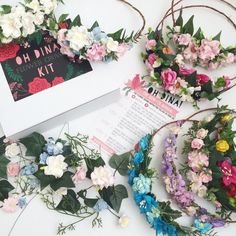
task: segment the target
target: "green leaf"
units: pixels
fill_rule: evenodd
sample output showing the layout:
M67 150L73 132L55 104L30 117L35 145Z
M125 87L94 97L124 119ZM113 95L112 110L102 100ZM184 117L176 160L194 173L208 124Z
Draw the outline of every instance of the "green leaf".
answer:
M0 155L3 155L5 152L5 143L3 142L5 138L5 137L4 135L1 139L0 137Z
M193 37L200 41L205 38L205 37L201 28L199 26L199 28L196 33L195 33Z
M4 156L2 155L0 155L0 178L7 178L7 166L10 161Z
M91 32L94 28L99 27L99 25L97 21L96 20L90 29Z
M51 18L49 20L49 29L51 30L55 30L56 26L57 25L55 20Z
M208 93L208 94L212 94L213 93L212 82L210 79L208 82L203 85L202 86L202 91L204 91Z
M30 135L24 138L20 139L20 142L24 144L26 146L27 150L26 155L31 156L33 156L38 157L42 152L46 142L45 137L40 134L36 132L35 132Z
M57 179L53 176L49 175L45 175L43 170L38 170L34 175L39 181L40 182L41 190L42 190L52 183L52 182L56 180Z
M8 14L12 11L11 10L12 7L8 5L2 5L1 4L0 9L2 9L2 11L0 11L1 12L4 14Z
M0 201L5 201L3 200L8 198L8 196L9 192L13 190L15 188L6 180L1 180L0 183Z
M96 197L96 199L86 198L84 200L84 204L89 207L92 208L95 206L98 200Z
M116 33L108 34L108 37L114 38L112 39L119 42L121 41L121 37L122 35L123 29L121 29L115 32Z
M55 191L62 187L70 188L74 188L75 186L73 182L71 176L74 174L68 171L64 173L62 177L55 180L50 183L51 188Z
M182 29L183 25L183 21L182 14L182 10L181 8L179 16L176 21L176 26L180 26Z
M75 19L73 20L72 25L73 26L81 26L82 25L80 15L77 15Z
M81 206L81 205L76 196L76 193L72 190L68 190L66 196L63 196L62 200L61 201L56 208L58 210L66 211L71 213L74 214L78 212L80 210Z
M192 73L192 74L188 76L187 75L185 79L191 86L196 87L197 83L197 77L196 79L197 72L196 72Z
M194 25L193 24L194 14L183 27L183 33L190 33L188 34L193 35L194 31Z
M36 32L34 36L37 44L39 46L41 44L43 37L41 32L39 31L37 32Z
M220 41L222 32L221 30L217 35L212 38L214 40Z
M128 197L128 194L126 188L122 185L119 185L115 186L111 186L107 188L103 188L102 190L99 190L99 194L102 199L113 209L117 212L119 212L121 204L121 203L123 199Z
M175 210L171 208L171 204L168 200L167 202L159 202L159 206L160 214L163 219L164 220L169 221L167 222L175 220L181 217L182 215L183 214L179 211Z
M121 155L117 155L115 154L110 158L109 162L109 165L114 169L118 171L120 175L125 176L128 174L128 167L130 155L130 152L128 152Z
M23 82L23 77L20 75L14 72L14 71L10 65L6 62L4 66L4 70L5 69L7 74L12 80L16 82L21 83Z
M65 21L69 15L70 14L63 14L59 17L58 22L60 23Z

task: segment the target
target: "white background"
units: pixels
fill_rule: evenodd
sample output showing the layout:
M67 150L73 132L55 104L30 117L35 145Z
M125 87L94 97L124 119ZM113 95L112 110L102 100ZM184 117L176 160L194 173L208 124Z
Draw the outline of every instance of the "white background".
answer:
M117 1L113 0L102 0L98 1L90 0L83 1L73 0L67 0L65 6L61 6L57 9L58 14L70 12L72 17L79 13L84 24L90 26L95 20L99 21L103 29L107 32L111 32L121 27L129 29L138 28L141 22L135 16L132 11ZM67 233L68 236L84 235L82 236L94 236L100 234L107 236L130 235L142 236L145 235L155 236L154 231L148 226L145 220L139 213L133 201L130 192L130 198L124 202L121 212L129 216L131 221L128 229L122 229L117 225L117 221L113 216L106 212L102 213L104 227L101 229L91 229L89 220L78 225L77 231ZM62 222L69 223L76 219L69 217L65 217L48 210L39 199L34 199L25 211L17 223L11 235L14 236L43 236L41 235L50 236L56 235L56 230L58 223ZM185 19L194 13L196 16L196 26L201 25L206 34L210 36L217 34L221 29L223 30L222 39L223 45L236 45L236 33L234 28L222 17L207 10L199 10L194 9L186 11ZM106 72L107 65L97 65L103 69L103 75L113 80L118 79L122 81L132 78L135 73L144 73L145 69L139 55L145 46L142 40L135 48L125 55L119 63L108 65L114 67L112 74ZM98 104L95 111L83 116L73 116L74 120L71 121L60 119L58 127L51 130L53 121L47 123L42 127L36 129L44 132L45 135L57 137L61 130L63 123L69 123L71 133L79 131L85 133L92 134L92 131L103 112L102 106L108 103L104 100L102 104ZM147 26L155 27L170 4L170 0L129 0L135 5L144 13L147 21ZM9 231L19 212L15 214L8 214L0 212L0 236L7 236ZM236 88L224 94L221 104L229 104L231 108L235 108ZM206 2L213 5L232 16L236 16L235 12L230 10L218 1L209 0ZM231 225L219 230L219 235L223 235L231 236L235 235L236 226ZM225 74L232 75L236 75L235 64L222 70L210 74L213 75L221 75ZM164 193L162 184L155 183L153 191L158 194L159 200L164 200L168 196ZM184 105L184 108L179 116L179 118L191 113L195 110L189 105ZM153 166L160 167L160 150L155 151L158 151L153 162ZM202 108L216 106L216 101L200 104ZM203 3L203 1L185 1L189 3ZM121 177L120 182L126 184L127 180ZM20 117L24 117L24 114L11 114ZM97 75L95 65L93 77ZM46 107L42 106L38 109L43 109ZM189 222L184 219L184 224ZM5 3L11 1L1 1ZM158 149L158 141L156 148Z

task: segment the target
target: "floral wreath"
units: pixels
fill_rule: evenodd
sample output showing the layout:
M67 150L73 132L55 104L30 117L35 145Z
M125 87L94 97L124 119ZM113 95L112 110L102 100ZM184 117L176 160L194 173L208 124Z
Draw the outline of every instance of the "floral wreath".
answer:
M93 24L91 28L88 28L81 24L81 20L79 14L73 21L67 18L69 14L64 14L59 18L58 22L55 22L50 29L52 31L56 31L52 34L57 38L58 42L61 47L61 53L68 56L71 61L78 62L82 60L97 61L101 61L108 62L114 60L118 60L122 56L130 49L131 49L134 43L138 42L145 27L145 19L142 13L135 7L131 4L125 0L118 0L121 2L125 3L138 13L141 17L143 21L142 27L139 31L135 33L133 32L129 35L126 34L126 30L122 28L114 33L106 33L102 31L97 21Z
M36 32L41 29L48 28L48 26L54 17L53 14L58 2L62 2L62 0L21 0L23 1L14 6L6 5L0 5L0 44L8 44L12 42L22 42L22 40L30 36Z
M189 8L206 8L214 11L222 15L236 28L235 23L224 13L210 6L204 5L194 5L184 6L179 9L174 9L178 4L184 0L181 0L176 3L172 0L172 6L166 13L164 17L158 25L156 30L154 31L150 29L147 36L146 52L142 53L142 57L148 69L149 73L150 82L160 87L165 91L169 92L174 95L179 96L181 100L190 102L196 105L198 100L205 99L211 100L219 97L219 95L235 86L231 82L236 78L231 78L228 76L224 76L214 79L207 75L198 73L195 66L200 66L209 69L215 69L235 62L236 48L234 47L223 47L220 41L221 32L214 37L206 38L201 28L194 32L194 15L184 24L182 16L182 10ZM171 15L173 20L173 27L167 26L168 31L167 36L168 40L166 41L162 30L165 19ZM180 11L180 14L177 20L175 20L174 13ZM221 1L236 10L234 6L223 0ZM191 68L186 65L186 63L194 65Z
M73 136L65 133L66 139L59 139L55 140L52 138L45 139L40 133L34 133L29 136L21 139L17 142L2 138L0 144L0 207L4 212L13 213L22 208L21 215L33 198L40 195L43 201L49 209L65 215L74 216L77 220L67 225L61 223L58 227L57 234L60 235L64 234L68 231L75 230L76 224L88 218L92 218L92 226L102 227L102 220L100 216L100 211L107 210L117 217L120 225L125 228L129 222L129 218L125 215L119 215L122 200L129 197L125 186L119 184L115 186L115 175L108 166L97 151L89 147L88 142L88 137L80 134ZM90 182L87 188L81 188L81 183L85 181ZM111 159L109 164L114 167L115 160ZM29 195L35 196L29 200Z

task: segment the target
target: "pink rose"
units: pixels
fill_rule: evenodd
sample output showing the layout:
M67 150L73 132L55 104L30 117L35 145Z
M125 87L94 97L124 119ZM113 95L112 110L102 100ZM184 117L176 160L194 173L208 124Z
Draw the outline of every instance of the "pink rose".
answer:
M198 171L202 169L202 167L208 167L209 165L209 157L204 153L196 151L193 151L188 154L188 164L193 170L197 172Z
M207 75L203 74L197 74L197 77L196 75L198 83L201 85L203 85L207 83L210 79Z
M197 70L194 68L186 68L188 67L181 66L179 70L180 75L181 75L187 76L192 74Z
M219 54L220 50L220 42L216 40L210 40L204 39L201 41L201 45L199 49L199 58L203 60L203 61L207 61L212 60Z
M183 45L186 46L190 43L192 38L190 34L182 34L178 37L178 41L179 45Z
M18 175L20 170L20 167L18 163L9 163L7 167L7 175L11 177L14 177Z
M212 181L212 176L209 174L203 171L202 171L199 176L199 177L203 183L210 183L208 182Z
M234 54L232 53L228 53L226 60L226 63L229 64L234 63Z
M141 88L145 82L143 81L141 81L140 75L136 75L133 79L134 80L129 80L127 84L127 86L131 88L133 90L137 90Z
M119 58L120 57L124 55L130 48L130 46L129 45L125 43L121 43L121 45L120 43L117 50L117 54Z
M78 166L75 174L72 178L73 182L76 184L80 183L82 181L86 178L87 168L83 166L80 166L79 168Z
M104 45L97 44L93 44L92 47L87 50L87 52L86 57L91 61L100 61L105 57L106 53L106 49Z
M13 213L17 211L18 209L18 198L14 197L9 197L9 198L4 200L2 209L4 209L2 210L8 213Z
M202 128L198 130L196 136L198 139L203 139L207 136L208 132L209 131L203 128Z
M148 61L152 66L154 64L157 58L155 54L153 53L149 55L148 57Z
M149 50L150 50L154 47L155 47L157 43L156 40L152 39L153 40L148 40L146 44L146 49Z
M191 147L194 149L198 149L198 150L202 148L204 145L204 143L202 139L195 138L195 140L194 138L192 142L191 143Z
M168 69L166 70L161 72L161 78L163 82L164 88L166 90L168 90L176 84L177 80L177 74L176 72L171 70L172 69Z
M223 88L229 88L231 84L231 80L229 76L223 76L223 77L225 81L225 87Z

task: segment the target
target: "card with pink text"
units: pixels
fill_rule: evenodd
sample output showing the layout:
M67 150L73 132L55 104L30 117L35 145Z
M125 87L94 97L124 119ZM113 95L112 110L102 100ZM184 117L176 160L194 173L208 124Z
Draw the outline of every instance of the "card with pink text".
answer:
M79 63L74 63L68 60L68 58L60 53L60 46L55 42L57 41L45 31L43 32L38 32L29 37L28 42L21 44L11 43L0 47L0 61L14 100L17 101L52 87L69 80L75 78L92 70L91 64L87 61L83 61Z

